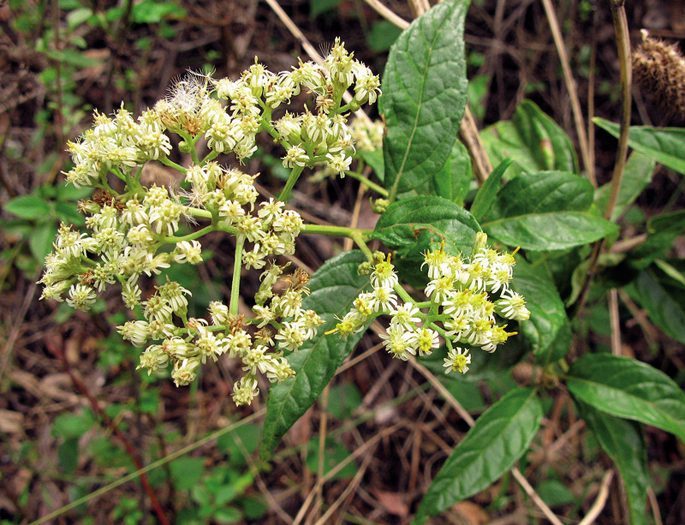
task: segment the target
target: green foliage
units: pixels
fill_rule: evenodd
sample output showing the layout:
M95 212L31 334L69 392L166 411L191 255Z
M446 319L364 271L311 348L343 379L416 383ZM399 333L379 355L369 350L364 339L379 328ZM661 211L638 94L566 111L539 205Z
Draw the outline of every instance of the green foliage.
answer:
M457 446L439 472L422 501L415 519L415 523L426 523L429 516L435 516L462 500L481 491L498 479L516 463L524 454L538 430L542 416L542 407L538 398L533 390L517 389L505 396L480 416L468 434Z
M45 185L39 187L34 194L17 197L8 201L3 207L4 211L16 216L19 220L1 220L0 226L5 234L15 233L21 236L23 242L27 242L31 253L37 264L42 264L46 256L52 249L52 243L57 232L58 227L61 222L81 227L84 223L84 218L76 211L76 201L85 198L91 193L91 189L79 189L65 185L51 186Z
M485 129L481 134L482 141L493 163L499 163L508 158L513 159L522 170L533 173L539 171L545 171L552 170L575 173L579 172L576 155L570 139L562 129L549 117L543 113L537 105L530 101L523 101L517 108L511 121L501 121Z
M465 0L451 0L436 6L411 24L392 47L383 76L382 88L384 95L382 104L388 131L384 141L385 185L390 191L391 200L397 195L430 183L434 174L440 170L452 151L466 103L466 66L464 57L463 26L469 2Z

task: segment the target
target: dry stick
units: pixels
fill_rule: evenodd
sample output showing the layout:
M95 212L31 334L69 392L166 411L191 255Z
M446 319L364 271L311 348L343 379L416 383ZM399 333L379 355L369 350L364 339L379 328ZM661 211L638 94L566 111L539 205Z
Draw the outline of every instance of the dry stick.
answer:
M629 132L632 103L631 87L632 83L632 66L628 25L624 7L624 0L609 0L612 14L617 43L620 71L621 110L620 121L620 133L615 165L612 176L610 194L604 218L608 220L612 218L618 199L627 160ZM597 267L599 256L604 245L604 241L600 241L595 244L590 260L590 264L582 286L577 312L581 312L584 308L587 301L591 282Z
M266 485L250 453L248 452L239 436L236 433L235 437L235 441L247 463L249 469L255 479L260 490L266 499L271 510L276 512L281 520L288 525L292 524L292 517L288 514L285 511L276 499L275 499Z
M618 303L618 293L616 288L610 290L608 300L608 304L610 317L611 335L611 344L612 354L618 356L622 355L621 346L620 321Z
M592 162L589 152L588 142L583 115L579 100L575 81L573 77L567 53L565 48L558 21L552 5L551 0L542 0L545 11L562 67L564 79L569 96L574 117L574 121L578 138L581 154L588 178L595 188L597 183Z
M601 484L599 493L589 512L578 525L588 525L592 524L604 508L609 492L609 485L611 482L614 475L614 470L609 470L604 474Z
M656 525L662 525L663 521L662 520L656 495L654 491L650 485L647 488L648 501L649 499L651 510L652 508L653 515Z
M317 485L322 485L327 482L330 478L334 476L349 463L358 457L386 435L394 432L405 424L403 423L398 423L378 434L365 443L362 447L358 448L354 453L347 457L317 481ZM306 499L294 521L294 525L298 525L302 520L307 510L312 503L316 489L316 486L315 488Z
M365 0L366 3L371 7L379 14L394 25L403 30L407 28L411 24L400 17L396 14L390 9L384 5L378 0Z
M321 410L318 451L319 455L317 469L317 476L320 480L324 474L326 451L327 423L327 413L328 399L330 388L330 383L326 385L323 391L320 406ZM323 501L322 486L317 484L314 491L317 501L315 508L319 508ZM314 519L316 515L316 510L310 515L310 519Z
M330 522L333 513L337 510L353 491L356 491L372 459L376 447L374 447L366 456L361 466L355 475L353 479L348 485L340 496L328 509L321 518L317 521L315 525L324 525Z
M12 324L12 329L4 345L2 352L2 363L0 366L0 376L1 378L9 362L17 339L22 328L24 319L35 295L37 285L34 281L31 285L25 297L18 315L17 316Z

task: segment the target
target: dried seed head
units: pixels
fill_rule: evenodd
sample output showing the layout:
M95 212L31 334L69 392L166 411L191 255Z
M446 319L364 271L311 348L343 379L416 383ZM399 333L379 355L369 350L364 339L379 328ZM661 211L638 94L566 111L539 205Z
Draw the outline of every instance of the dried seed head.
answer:
M672 45L651 37L646 30L642 30L642 40L633 53L633 72L635 80L639 83L646 96L655 101L666 114L681 121L685 121L685 59L676 45Z

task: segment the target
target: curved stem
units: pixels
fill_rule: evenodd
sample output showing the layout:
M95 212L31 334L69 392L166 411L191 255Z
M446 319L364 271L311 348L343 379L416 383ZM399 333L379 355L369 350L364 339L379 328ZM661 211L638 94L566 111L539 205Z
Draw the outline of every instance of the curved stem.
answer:
M185 175L187 171L184 167L172 161L166 157L163 157L159 159L161 163L176 170Z

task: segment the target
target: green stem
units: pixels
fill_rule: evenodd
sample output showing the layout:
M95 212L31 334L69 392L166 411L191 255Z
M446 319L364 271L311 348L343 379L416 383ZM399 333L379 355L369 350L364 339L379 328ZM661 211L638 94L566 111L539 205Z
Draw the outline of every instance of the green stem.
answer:
M172 236L160 238L158 242L164 244L177 244L184 241L190 241L201 237L215 230L215 225L209 225L188 235L182 236Z
M174 169L185 175L187 171L184 167L176 163L165 157L158 159L161 163Z
M288 180L283 190L280 195L278 200L285 202L288 199L289 195L303 171L304 167L299 166L295 166L292 171Z
M355 179L359 181L375 191L384 197L388 197L389 193L386 189L379 185L371 181L366 177L359 173L354 171L345 171L345 175Z
M360 249L366 256L369 262L373 262L373 253L367 246L365 241L364 236L360 230L354 230L350 235L350 237Z
M240 286L242 263L242 254L246 236L240 235L236 239L236 244L234 264L229 309L229 313L233 315L238 315L238 311L240 291Z
M204 166L209 162L215 159L219 154L217 151L211 151L211 152L207 154L203 160L201 161L200 166Z
M360 235L362 239L366 239L374 230L357 229L346 227L328 225L306 224L301 232L308 234L319 234L338 237L352 238L353 240L356 234Z

